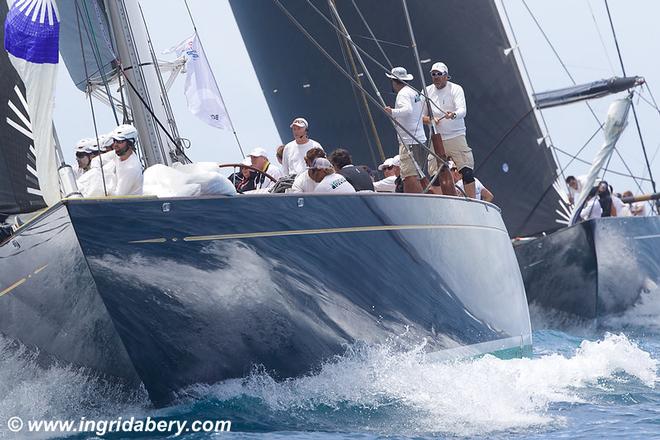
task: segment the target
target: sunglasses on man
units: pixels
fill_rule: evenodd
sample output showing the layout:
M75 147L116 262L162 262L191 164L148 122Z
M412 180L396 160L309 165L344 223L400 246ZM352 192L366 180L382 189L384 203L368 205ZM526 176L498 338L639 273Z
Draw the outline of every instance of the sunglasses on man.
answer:
M431 72L431 76L435 77L438 76L445 76L448 74L445 72L441 72L433 71L435 72Z

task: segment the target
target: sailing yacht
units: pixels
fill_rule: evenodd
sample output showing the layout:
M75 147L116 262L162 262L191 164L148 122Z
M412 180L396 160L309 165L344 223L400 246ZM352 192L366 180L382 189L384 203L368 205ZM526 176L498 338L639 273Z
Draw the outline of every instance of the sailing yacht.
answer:
M355 343L394 344L403 348L423 344L429 355L439 359L494 353L503 356L522 356L531 353L531 328L523 283L500 209L489 203L461 198L426 195L358 193L347 195L313 194L269 194L193 197L117 197L92 199L66 198L39 212L0 245L0 332L39 352L41 362L57 361L85 367L133 386L144 385L154 405L166 405L192 385L243 377L258 365L279 379L308 373ZM150 60L134 1L112 0L104 2L60 2L56 20L61 20L62 54L65 60L74 44L63 40L81 19L86 41L93 41L76 61L93 63L82 85L111 74L120 75L132 116L140 132L141 157L149 164L184 160L174 132L166 127L167 107L155 108L164 99L155 99L162 85ZM15 170L16 181L1 181L4 209L16 213L37 209L42 202L20 182L21 170ZM343 141L346 127L336 125L331 133L307 101L296 109L319 120L318 134ZM310 56L302 75L325 75L332 67ZM287 101L299 96L298 78L290 78L290 92L281 83L279 97ZM268 81L263 69L281 70L282 63L254 58L262 81ZM242 27L245 35L265 46L274 40ZM32 150L25 144L1 144L2 153L15 145L26 155ZM435 25L434 19L414 8L415 19ZM509 60L493 59L492 68L511 69ZM3 82L13 69L2 53ZM501 26L487 32L507 45ZM260 1L254 17L265 17L270 8ZM336 102L313 99L315 111ZM366 149L350 144L357 157L369 157ZM349 124L359 124L359 114L343 114ZM273 111L280 126L288 116L284 111ZM336 39L327 43L329 50L341 52ZM15 75L12 83L3 85L24 90ZM351 88L336 84L339 97ZM244 16L237 7L241 2L232 4L240 22ZM284 54L284 48L275 45L269 52ZM485 14L492 12L488 3L478 9ZM4 3L0 3L2 17L8 13ZM26 159L8 167L22 167Z

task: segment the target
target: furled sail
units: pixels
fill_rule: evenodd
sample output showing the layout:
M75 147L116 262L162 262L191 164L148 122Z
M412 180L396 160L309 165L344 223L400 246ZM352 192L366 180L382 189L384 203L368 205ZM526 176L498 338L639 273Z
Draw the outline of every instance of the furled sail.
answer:
M88 80L94 84L101 84L104 78L111 78L117 71L116 57L114 53L108 19L102 0L67 0L58 4L61 17L60 38L60 52L69 73L74 83L80 90L85 91ZM81 44L83 49L81 54Z
M638 76L621 78L615 77L608 79L604 79L585 84L578 85L566 88L538 93L534 95L535 102L539 109L543 109L577 102L602 97L636 87L644 83L644 78Z
M25 89L21 80L8 59L7 53L3 50L0 54L0 221L5 215L29 212L45 207L36 173L36 159L32 144L32 134L25 96ZM6 2L0 2L0 19L3 23L8 10ZM4 42L4 27L0 27L0 36Z
M424 70L428 71L433 62L442 61L447 64L453 81L464 87L467 103L467 139L474 152L477 177L493 191L511 235L527 235L559 228L555 221L561 197L551 188L558 172L550 148L537 140L543 137L515 58L504 54L504 49L511 47L494 1L482 0L415 0L408 5ZM382 161L360 94L288 19L274 3L260 0L229 0L276 125L283 140L291 139L290 122L294 117L303 116L310 122L310 135L328 149L343 147L351 151L354 162L375 167ZM356 3L369 26L365 26L351 0L335 0L336 5L354 41L388 68L392 67L381 54L370 32L379 40L392 64L406 67L409 72L417 72L400 0L362 0ZM350 54L333 28L304 0L279 0L344 68L358 78L364 78L359 68L353 70ZM370 105L377 133L387 156L394 156L399 149L392 124L380 110ZM387 103L393 106L395 97L383 70L372 61L364 59ZM310 0L327 17L332 17L326 0ZM410 82L417 88L421 87L420 77Z
M594 159L589 172L585 180L584 186L579 198L575 203L575 206L580 207L584 204L591 188L593 187L600 172L612 154L619 138L623 132L627 124L628 115L632 102L632 97L630 94L628 97L614 101L609 108L606 122L603 130L605 137L604 143ZM571 225L576 223L579 219L580 209L575 209L572 214L570 221Z

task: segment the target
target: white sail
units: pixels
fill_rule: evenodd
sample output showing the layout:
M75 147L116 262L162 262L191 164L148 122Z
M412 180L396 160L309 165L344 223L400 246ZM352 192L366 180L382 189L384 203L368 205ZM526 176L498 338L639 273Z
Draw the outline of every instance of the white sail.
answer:
M25 84L29 118L31 122L33 140L36 153L36 170L40 188L45 202L50 206L61 200L57 158L53 133L53 123L54 91L58 64L59 28L58 12L55 0L16 0L7 14L5 26L5 48L14 67Z
M628 97L614 101L609 108L606 122L603 130L605 134L605 139L604 143L594 159L581 193L575 204L576 207L581 207L584 203L589 193L589 191L594 185L601 170L611 155L620 136L626 127L628 114L632 101L631 95ZM570 221L571 225L575 224L579 216L579 209L575 209L572 214Z

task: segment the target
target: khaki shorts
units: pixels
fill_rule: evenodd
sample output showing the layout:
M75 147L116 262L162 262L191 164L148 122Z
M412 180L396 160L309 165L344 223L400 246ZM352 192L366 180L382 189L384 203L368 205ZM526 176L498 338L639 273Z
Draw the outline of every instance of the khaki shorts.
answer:
M443 140L443 143L447 156L453 160L459 170L465 167L470 168L474 170L474 158L471 150L467 143L465 135L461 135L447 140ZM437 159L433 156L428 154L428 164L429 174L434 176L438 169Z
M419 175L405 145L401 144L399 146L399 153L401 165L400 166L400 174L402 179L414 176L419 177ZM408 146L412 152L420 168L424 169L424 165L423 160L424 156L423 152L425 151L423 146L419 144L410 144Z

